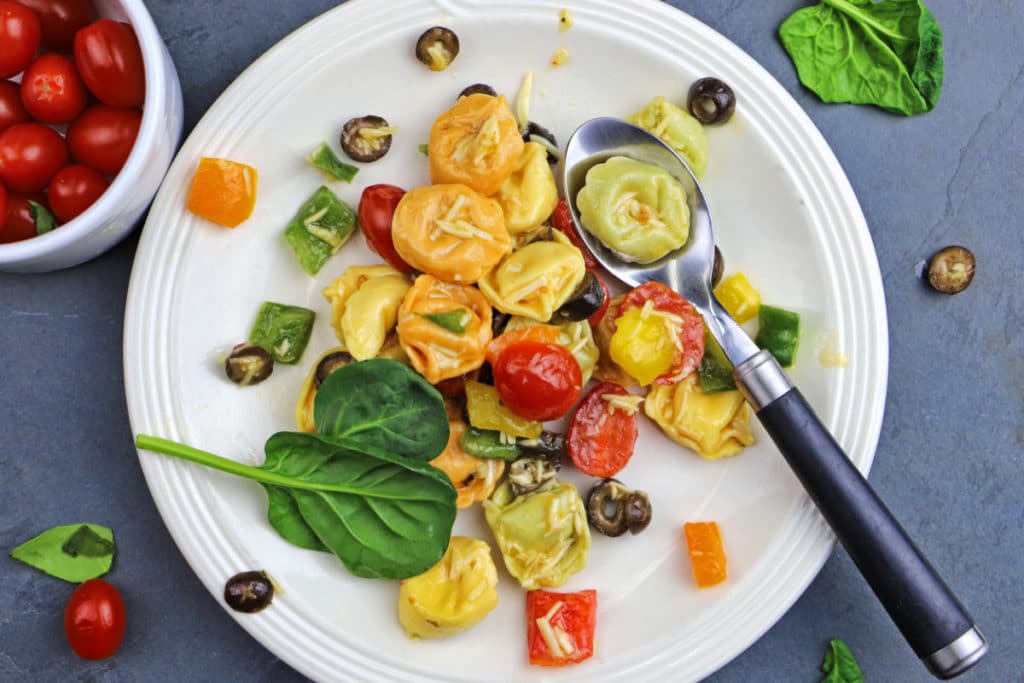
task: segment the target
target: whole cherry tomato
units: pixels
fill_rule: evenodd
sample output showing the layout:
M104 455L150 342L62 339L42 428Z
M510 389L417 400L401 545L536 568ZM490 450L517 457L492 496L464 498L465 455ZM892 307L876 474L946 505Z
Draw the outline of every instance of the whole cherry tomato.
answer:
M41 194L34 194L27 196L8 194L8 206L4 221L0 226L0 243L10 243L24 240L37 236L38 231L35 219L32 214L33 206L28 202L32 201L37 203L45 208L45 197Z
M0 180L12 191L22 193L37 192L43 190L57 171L68 163L67 149L63 139L56 131L40 123L31 122L14 125L0 133Z
M95 19L91 0L18 0L18 2L34 11L38 18L41 26L41 42L43 47L62 52L71 52L75 33Z
M556 419L564 415L579 397L582 386L582 374L578 362L566 348L557 344L529 341L524 341L510 345L502 351L493 369L495 388L502 402L518 415L527 419L540 421Z
M114 654L120 646L126 626L126 612L123 600L115 587L101 579L91 579L80 585L71 596L67 605L64 618L65 632L69 643L76 654L85 659L104 659Z
M632 456L638 433L637 419L635 414L610 402L607 397L621 396L627 398L632 395L623 387L615 383L603 382L589 391L576 410L571 421L567 437L567 452L577 468L588 475L599 477L612 477L626 465Z
M71 165L65 167L56 173L49 184L47 194L52 212L59 222L64 223L73 219L90 207L108 188L109 183L104 176L92 168L82 165Z
M0 182L0 231L2 231L7 219L8 206L9 202L7 191L4 185Z
M87 94L85 86L72 61L65 56L47 52L34 59L25 70L20 87L21 98L26 110L37 121L50 124L62 124L69 123L83 111L87 102Z
M413 269L398 254L393 244L392 235L392 221L395 210L406 190L396 186L385 184L374 184L366 187L361 196L358 208L358 216L360 227L372 250L393 267L402 272L409 272Z
M0 0L0 78L9 78L23 71L32 59L40 45L41 31L40 21L34 12L17 2Z
M76 65L89 91L105 104L118 107L140 107L145 99L145 78L143 58L139 43L132 27L128 24L107 19L100 19L77 32L74 41L74 53Z
M0 132L13 125L30 121L31 119L21 100L19 84L6 80L0 80Z
M120 171L130 154L141 125L142 113L137 109L111 107L104 105L94 105L86 109L68 128L67 141L71 157L76 161L91 167L107 175L114 175Z
M580 236L571 215L569 207L566 199L560 198L551 217L552 225L566 236L575 247L580 248L587 270L597 269L600 265Z

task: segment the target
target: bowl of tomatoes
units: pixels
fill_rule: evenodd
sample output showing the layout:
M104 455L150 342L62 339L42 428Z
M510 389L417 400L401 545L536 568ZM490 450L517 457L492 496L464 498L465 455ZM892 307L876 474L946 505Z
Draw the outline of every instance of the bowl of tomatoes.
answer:
M67 268L92 259L117 244L133 230L155 194L179 143L183 124L183 104L179 80L172 59L142 0L0 0L0 123L0 271L30 273Z

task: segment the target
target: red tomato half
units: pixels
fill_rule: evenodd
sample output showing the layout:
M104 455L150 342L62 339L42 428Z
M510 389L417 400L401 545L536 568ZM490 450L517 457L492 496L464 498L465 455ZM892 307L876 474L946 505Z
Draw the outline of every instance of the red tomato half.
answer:
M32 208L28 200L35 201L45 206L45 198L40 193L27 196L8 194L8 205L5 222L0 227L0 243L10 243L25 240L37 236L37 227L32 214Z
M592 270L598 268L599 264L580 236L574 222L566 199L561 198L557 204L551 219L553 226L567 236L571 243L581 251L587 269Z
M74 53L76 65L89 91L105 104L117 107L138 107L142 105L145 97L145 74L141 49L132 27L128 24L103 18L78 31L74 40Z
M104 659L114 654L120 646L126 626L126 610L122 599L116 588L102 579L91 579L80 585L71 596L65 611L64 623L66 635L69 643L76 654L85 659Z
M385 184L368 185L363 191L358 207L358 218L360 226L372 250L393 267L402 272L409 272L413 270L399 255L394 247L392 236L392 221L395 210L406 190L396 186Z
M31 118L22 103L19 84L5 80L0 80L0 132L15 124L29 122Z
M97 171L89 167L81 165L71 165L62 169L55 174L49 185L47 194L52 212L60 223L68 222L84 212L105 192L109 185L105 177Z
M63 55L50 53L41 55L31 62L24 72L20 88L21 99L28 113L38 121L50 124L64 124L69 122L80 114L86 106L87 94L85 87L72 61Z
M584 660L592 656L594 649L594 635L596 623L597 592L591 589L573 593L562 593L537 590L527 592L527 641L530 664L544 666L562 666ZM553 653L539 623L546 622L555 636L555 643L559 642L559 631L565 634L572 648L572 652L565 652L560 645L558 651Z
M23 71L32 59L39 47L41 38L41 28L39 19L34 12L17 2L9 1L0 1L0 78L9 78Z
M67 139L71 157L76 161L91 167L107 175L115 175L120 171L130 154L141 124L142 114L139 109L110 107L105 105L95 105L86 109L68 128Z
M91 22L95 17L91 0L18 0L18 2L34 11L41 25L41 40L43 47L63 52L71 52L76 32Z
M0 178L9 190L22 193L38 192L44 189L54 174L68 162L67 149L63 139L58 133L43 124L31 122L14 125L0 133Z
M567 451L574 464L580 471L595 477L611 477L623 469L632 457L638 433L637 416L619 407L614 408L603 396L614 394L628 397L632 395L622 386L609 382L604 382L592 388L581 402L573 416L567 436Z
M683 353L677 353L670 368L667 372L655 379L655 383L665 385L674 384L684 379L698 367L704 352L704 329L702 317L687 300L664 284L652 281L645 283L626 294L619 308L619 316L634 307L641 307L649 300L653 301L655 309L679 316L684 320L679 333L683 348Z
M582 375L579 364L568 350L557 344L529 341L524 341L510 345L502 351L493 369L495 388L502 402L518 415L530 420L542 421L555 419L564 415L579 397L582 385Z

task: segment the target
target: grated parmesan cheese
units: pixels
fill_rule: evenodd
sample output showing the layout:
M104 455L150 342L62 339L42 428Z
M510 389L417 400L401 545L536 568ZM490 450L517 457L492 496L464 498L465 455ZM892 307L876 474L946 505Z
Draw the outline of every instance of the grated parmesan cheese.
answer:
M607 394L602 394L601 398L607 402L610 410L621 410L630 415L635 415L644 399L642 396L630 395L628 396L615 393L609 393Z
M521 133L525 133L529 124L529 111L532 97L533 81L533 71L528 71L524 76L519 90L516 97L516 119Z

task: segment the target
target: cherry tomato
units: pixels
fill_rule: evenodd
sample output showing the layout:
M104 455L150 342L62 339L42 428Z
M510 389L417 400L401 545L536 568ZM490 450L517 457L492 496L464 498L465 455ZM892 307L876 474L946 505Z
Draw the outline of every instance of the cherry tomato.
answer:
M365 188L361 196L358 208L358 216L360 227L372 250L393 267L402 272L409 272L413 269L398 254L394 247L391 233L393 215L398 204L405 192L401 187L385 184L375 184Z
M502 402L516 414L527 419L540 421L556 419L564 415L579 397L582 384L582 374L578 363L568 350L557 344L529 341L524 341L510 345L502 351L494 367L494 386Z
M77 32L74 41L74 57L80 73L89 91L105 104L118 107L138 107L142 105L145 97L145 78L143 58L140 46L132 27L128 24L107 19L100 19Z
M0 78L9 78L23 71L32 59L40 45L41 31L40 21L34 12L17 2L9 1L0 1Z
M585 267L589 270L597 269L600 265L580 236L574 222L566 199L561 198L557 204L551 219L553 226L567 236L571 243L581 251L585 263Z
M586 659L593 655L597 604L597 591L591 589L572 593L562 593L539 590L528 591L526 601L527 621L527 640L530 664L544 666L562 666ZM553 652L539 625L545 620L553 631L557 629L564 633L572 645L571 652ZM562 605L551 614L556 605Z
M64 223L73 219L90 207L108 188L109 183L104 176L92 168L81 165L69 165L56 173L49 184L47 194L52 212L59 222Z
M31 62L24 72L20 88L21 99L30 115L38 121L50 124L66 124L76 117L84 110L87 100L86 89L72 61L63 55L50 53L41 55Z
M78 586L69 599L64 618L65 632L69 643L76 654L85 659L104 659L114 654L120 646L126 626L126 612L123 600L115 587L101 579L91 579Z
M626 397L632 396L623 386L609 382L603 382L590 390L581 402L572 418L567 437L567 451L575 466L584 473L597 477L612 477L626 465L632 456L638 433L637 418L635 414L609 402L604 396L619 395Z
M118 108L101 105L94 105L86 109L68 128L67 141L71 157L76 161L108 175L115 175L120 171L130 154L141 124L142 114L138 109Z
M592 328L596 328L603 318L608 309L611 297L609 290L604 280L596 271L591 271L601 288L604 294L604 299L599 309L588 318L588 323Z
M92 21L95 17L91 0L18 0L18 2L34 11L38 18L41 26L41 42L43 47L53 50L68 52L72 49L75 33Z
M619 308L619 316L634 307L642 307L648 299L653 301L655 309L679 316L683 321L678 334L683 347L682 353L677 353L669 370L655 380L655 383L667 385L677 383L686 377L698 367L704 352L704 334L703 319L693 306L680 295L665 285L652 281L635 288L626 294Z
M1 182L0 185L0 230L1 232L6 222L9 202L7 190ZM2 240L1 236L0 240Z
M0 132L13 125L31 121L31 117L25 108L21 100L19 84L6 80L0 80Z
M36 192L43 190L57 171L68 163L67 149L63 139L56 131L42 124L31 122L14 125L0 133L0 178L9 190L22 193Z
M34 201L45 206L45 197L40 194L34 194L27 196L8 194L8 206L5 221L0 227L0 243L10 243L24 240L37 236L37 227L31 212L32 208L28 201Z

